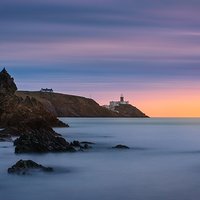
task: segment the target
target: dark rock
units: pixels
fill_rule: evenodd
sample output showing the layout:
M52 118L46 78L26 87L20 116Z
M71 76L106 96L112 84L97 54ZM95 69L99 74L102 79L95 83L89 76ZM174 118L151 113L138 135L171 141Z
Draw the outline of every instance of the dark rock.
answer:
M81 146L80 142L75 140L76 141L71 142L71 145L75 147L81 147Z
M79 143L83 144L94 145L96 143L91 142L83 141Z
M117 145L114 147L111 148L122 149L129 149L129 147L128 146L119 144L120 145Z
M19 134L19 129L15 127L8 127L0 131L0 137L8 137L15 136L19 136L20 132Z
M80 151L92 148L93 147L89 146L89 142L81 142L74 140L76 141L71 142L70 145L75 148L77 149L75 150L80 150Z
M68 125L60 121L53 113L46 109L44 105L40 102L34 98L31 98L27 96L24 98L16 96L15 93L17 89L16 84L15 86L14 80L8 73L4 68L0 73L0 127L2 128L13 127L18 127L20 123L24 123L33 119L41 119L45 120L48 125L48 126L55 127L68 127Z
M47 126L46 128L44 124L29 122L35 124L37 124L37 126L29 124L29 126L24 130L25 134L22 134L19 138L14 141L15 149L15 153L19 153L38 152L64 152L68 151L70 152L74 152L75 150L67 141L56 133L52 128Z
M40 102L34 98L27 95L25 98L16 96L15 93L17 89L13 78L9 75L4 68L0 73L0 127L5 129L0 133L0 140L4 141L13 136L20 136L14 143L16 147L15 150L16 153L39 152L51 152L76 151L67 141L54 131L51 127L67 127L69 126L62 122L55 116L55 114L46 109L44 105Z
M8 73L5 68L0 72L0 95L3 95L14 94L17 89L17 87L14 82L14 80Z
M11 174L25 175L30 174L30 171L33 170L37 170L47 172L52 172L53 170L53 168L49 167L45 167L31 160L19 160L17 163L10 168L8 168L8 173Z
M88 149L93 148L87 144L83 144L85 145L81 148L86 149Z
M14 133L14 130L10 130L10 128L5 128L7 129L0 130L0 142L5 142L3 141L7 142L11 142L12 140L10 132L11 134L11 132Z
M7 137L1 137L0 135L0 142L12 142L12 138L10 137L11 138Z

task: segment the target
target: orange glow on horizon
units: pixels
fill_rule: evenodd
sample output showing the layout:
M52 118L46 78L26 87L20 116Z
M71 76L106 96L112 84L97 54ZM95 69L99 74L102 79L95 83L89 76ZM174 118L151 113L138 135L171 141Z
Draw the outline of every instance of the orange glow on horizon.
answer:
M145 92L127 92L125 96L124 94L126 100L129 100L130 104L134 105L147 115L151 117L200 117L200 92L199 94L197 90L169 90L165 91L151 91ZM108 97L104 97L104 98L99 99L99 101L97 100L101 105L106 104L109 102ZM109 97L111 96L109 93Z

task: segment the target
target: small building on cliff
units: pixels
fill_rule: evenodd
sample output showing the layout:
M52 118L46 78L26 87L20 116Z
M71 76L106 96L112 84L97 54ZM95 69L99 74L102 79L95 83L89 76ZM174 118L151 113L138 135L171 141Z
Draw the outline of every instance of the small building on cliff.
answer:
M53 89L51 88L52 89L45 88L41 88L40 92L46 92L53 93Z
M129 101L125 101L124 98L123 94L122 96L121 94L120 99L119 101L110 101L110 103L111 104L102 106L110 110L115 111L115 107L121 105L125 105L129 104Z

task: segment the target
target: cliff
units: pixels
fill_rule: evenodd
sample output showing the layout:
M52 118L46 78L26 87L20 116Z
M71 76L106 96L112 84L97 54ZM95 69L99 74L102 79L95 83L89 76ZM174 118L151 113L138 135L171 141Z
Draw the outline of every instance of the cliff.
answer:
M57 93L39 92L21 91L17 91L16 94L19 98L20 97L24 99L27 96L31 97L36 99L43 104L45 108L59 117L147 117L147 116L134 106L128 105L124 107L119 106L119 110L115 109L119 112L114 112L107 109L101 106L92 99L87 98L83 97L64 94ZM125 110L121 109L125 107Z
M129 104L122 104L120 105L115 107L115 110L118 111L121 116L126 117L135 117L137 116L138 118L147 117L148 117L148 116L144 114L144 113L134 106L133 106Z
M88 98L83 97L64 94L57 93L39 92L21 91L17 91L16 94L18 97L22 97L23 99L27 96L32 97L36 99L42 103L45 107L47 109L52 112L57 116L60 117L115 117L118 115L114 112L110 111L107 109L102 107L97 103L93 100Z
M14 80L8 73L4 68L0 73L0 127L19 127L19 124L25 124L31 120L36 120L41 119L45 121L49 126L65 126L65 124L58 120L56 116L51 112L50 112L44 107L42 103L36 100L35 98L26 96L25 98L21 98L21 97L15 95L16 89L17 91L17 86L15 85Z
M66 152L76 151L73 145L68 142L51 128L56 126L60 127L64 127L68 126L59 120L54 113L49 111L43 104L34 97L26 96L22 97L15 95L17 88L13 79L4 68L0 73L0 126L4 130L0 130L0 141L11 141L13 136L20 136L14 141L15 149L15 153L44 152Z

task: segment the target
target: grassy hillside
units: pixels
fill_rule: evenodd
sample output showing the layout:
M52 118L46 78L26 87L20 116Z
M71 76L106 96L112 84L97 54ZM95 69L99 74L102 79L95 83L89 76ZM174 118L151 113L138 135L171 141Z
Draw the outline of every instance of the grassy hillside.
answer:
M128 108L130 111L123 112L123 110L116 112L111 111L101 106L92 99L87 98L78 96L64 94L56 93L41 92L23 91L18 91L17 90L16 95L23 98L26 98L26 96L34 97L35 98L43 104L46 108L47 109L55 114L59 117L147 117L143 113L136 108L130 105Z

